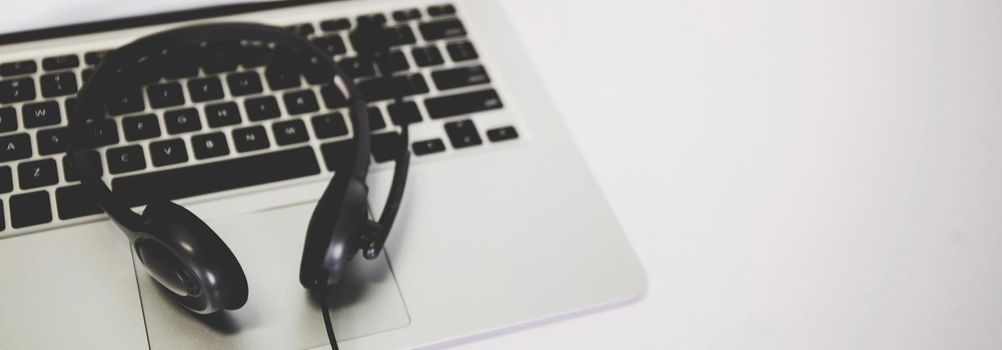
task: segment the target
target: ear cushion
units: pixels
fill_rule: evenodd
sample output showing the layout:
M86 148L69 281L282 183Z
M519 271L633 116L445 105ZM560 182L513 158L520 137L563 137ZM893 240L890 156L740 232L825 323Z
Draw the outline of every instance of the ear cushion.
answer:
M337 283L343 274L345 266L361 246L360 238L367 228L367 201L368 189L364 182L358 180L347 172L336 172L334 177L315 207L308 226L300 272L300 281L303 286L310 289L317 287L321 283Z
M212 229L200 219L188 210L172 202L166 201L155 201L147 206L142 217L150 237L138 239L135 244L144 264L156 280L173 292L176 300L192 311L205 314L225 309L236 309L246 304L248 293L247 280L242 268L233 253ZM177 293L183 289L185 293Z

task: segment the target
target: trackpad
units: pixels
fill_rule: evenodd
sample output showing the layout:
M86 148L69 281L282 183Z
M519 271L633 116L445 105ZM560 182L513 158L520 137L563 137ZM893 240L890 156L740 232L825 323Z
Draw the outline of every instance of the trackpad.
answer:
M152 349L242 349L311 348L329 343L318 304L299 283L298 278L306 224L312 211L312 205L298 205L292 207L209 221L210 225L228 245L240 261L249 281L249 300L242 309L207 316L194 314L171 302L138 264L141 296L150 344ZM370 261L358 256L351 261L348 276L337 289L329 292L336 335L342 341L408 326L410 320L384 253L378 259Z

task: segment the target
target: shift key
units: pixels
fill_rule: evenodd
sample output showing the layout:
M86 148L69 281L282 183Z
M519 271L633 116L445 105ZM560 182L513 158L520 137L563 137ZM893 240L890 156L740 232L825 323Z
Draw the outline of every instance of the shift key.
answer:
M492 89L483 90L460 94L433 98L425 99L425 106L431 118L438 119L449 117L502 108L503 105L496 91Z

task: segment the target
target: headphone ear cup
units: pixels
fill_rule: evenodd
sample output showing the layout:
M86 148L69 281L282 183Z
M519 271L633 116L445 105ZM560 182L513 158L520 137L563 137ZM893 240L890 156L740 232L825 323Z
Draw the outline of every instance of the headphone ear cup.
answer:
M207 224L188 210L172 202L166 201L157 201L149 204L143 213L142 218L149 235L136 240L135 245L141 260L153 278L169 291L175 300L194 312L206 314L225 309L237 309L246 303L248 290L246 277L238 261L229 248Z

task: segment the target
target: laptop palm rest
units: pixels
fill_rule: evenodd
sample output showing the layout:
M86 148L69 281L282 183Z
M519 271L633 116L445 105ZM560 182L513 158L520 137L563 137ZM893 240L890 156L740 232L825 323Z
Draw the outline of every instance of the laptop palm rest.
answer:
M242 309L207 316L194 314L171 302L141 267L137 265L141 298L151 349L244 349L311 348L328 343L318 304L311 294L299 284L298 277L306 225L312 210L312 203L273 210L207 221L228 245L240 261L249 282L249 300ZM330 292L333 320L338 339L342 341L408 326L410 320L385 253L377 259L369 261L359 256L352 260L347 278Z

